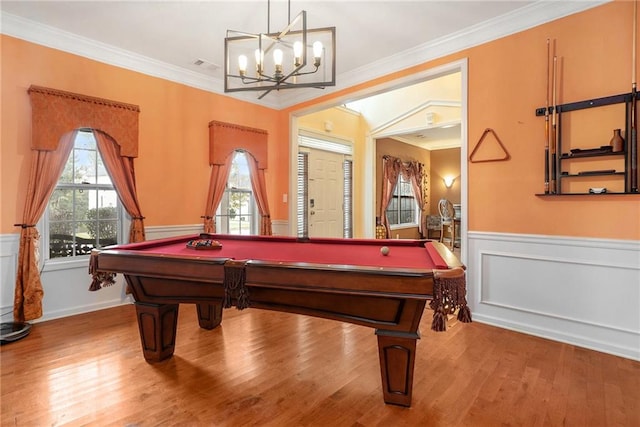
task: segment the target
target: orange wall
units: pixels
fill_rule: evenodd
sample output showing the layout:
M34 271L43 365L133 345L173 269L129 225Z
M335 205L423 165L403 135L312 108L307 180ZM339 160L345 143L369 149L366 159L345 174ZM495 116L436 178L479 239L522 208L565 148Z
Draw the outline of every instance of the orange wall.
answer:
M108 65L2 35L2 75L1 188L0 233L14 233L18 231L12 224L21 222L30 164L31 110L27 89L32 84L139 105L139 156L135 161L138 194L146 226L193 224L201 222L207 194L210 169L208 163L208 123L213 119L267 130L269 134L269 168L266 175L272 219L287 219L287 209L282 203L282 194L288 191L287 180L273 172L278 169L288 171L288 151L277 148L282 145L288 148L287 119L285 115L274 110Z
M558 104L614 95L631 91L631 55L633 2L615 1L610 3L507 37L441 58L422 65L292 107L291 111L308 108L315 103L328 103L332 99L407 75L466 58L468 63L468 153L472 151L486 128L493 128L512 157L508 161L468 164L468 203L469 231L480 231L640 240L640 195L566 196L540 198L534 194L544 192L544 118L535 117L535 109L546 104L546 39L556 40L560 66ZM599 131L604 136L591 142L592 146L607 145L614 128L606 122Z
M0 233L16 233L15 223L21 221L29 166L30 108L26 89L33 84L140 105L140 156L136 161L140 201L148 226L198 223L203 212L208 178L207 152L208 148L207 123L213 119L266 129L269 133L269 165L267 184L273 219L288 219L287 206L282 203L282 194L288 192L288 141L289 113L337 98L368 87L464 58L468 59L468 152L472 150L484 130L489 127L495 130L511 155L509 161L468 164L468 210L470 231L482 231L640 240L640 195L569 196L541 198L534 195L543 191L544 119L534 116L535 108L545 105L546 38L555 39L561 64L559 102L572 102L631 91L631 34L633 3L625 1L614 2L350 88L330 94L280 112L91 61L58 51L2 36L2 115L0 175L1 205ZM607 123L602 131L607 139L594 145L608 144L612 128Z

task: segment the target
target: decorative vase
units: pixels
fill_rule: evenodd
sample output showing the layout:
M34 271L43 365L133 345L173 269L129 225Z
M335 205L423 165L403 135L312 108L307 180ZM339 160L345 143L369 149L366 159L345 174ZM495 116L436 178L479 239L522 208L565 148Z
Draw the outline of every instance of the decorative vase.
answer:
M625 142L622 136L621 135L621 129L614 129L613 132L613 136L611 140L610 141L610 146L612 147L612 151L615 152L622 152L624 149L624 142Z

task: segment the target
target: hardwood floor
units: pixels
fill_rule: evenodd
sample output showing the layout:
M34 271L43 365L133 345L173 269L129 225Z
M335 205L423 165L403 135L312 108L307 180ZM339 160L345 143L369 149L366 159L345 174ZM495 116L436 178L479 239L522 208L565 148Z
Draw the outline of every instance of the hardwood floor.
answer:
M372 329L304 316L256 310L225 310L221 327L209 332L198 327L194 306L181 305L175 357L157 364L147 364L143 359L133 305L35 324L29 337L1 347L1 426L159 426L496 426L640 426L640 362L625 359L480 324L457 324L454 320L445 334L430 331L430 311L422 319L422 338L418 343L412 408L404 408L383 404L376 338Z

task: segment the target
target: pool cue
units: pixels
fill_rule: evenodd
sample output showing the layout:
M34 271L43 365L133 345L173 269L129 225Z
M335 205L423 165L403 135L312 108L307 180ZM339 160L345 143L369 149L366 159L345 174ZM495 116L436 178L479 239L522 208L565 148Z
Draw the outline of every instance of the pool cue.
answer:
M550 148L551 156L551 173L550 184L552 193L557 193L556 180L557 175L556 158L556 152L559 133L559 129L557 125L557 57L555 54L555 41L554 43L553 69L552 88L552 97L553 109L552 122L553 134L551 138Z
M636 75L636 61L637 39L637 0L634 0L632 35L632 86L630 112L630 118L631 136L629 139L629 153L631 165L630 172L630 191L636 193L638 192L638 174L637 169L638 165L637 146L637 98Z
M549 61L550 53L550 41L551 40L547 39L547 52L546 83L546 97L545 120L545 152L544 175L544 190L545 194L549 194L549 171L550 161L549 157L550 153L549 149L550 143L549 113L550 103L549 91L550 87L550 59Z

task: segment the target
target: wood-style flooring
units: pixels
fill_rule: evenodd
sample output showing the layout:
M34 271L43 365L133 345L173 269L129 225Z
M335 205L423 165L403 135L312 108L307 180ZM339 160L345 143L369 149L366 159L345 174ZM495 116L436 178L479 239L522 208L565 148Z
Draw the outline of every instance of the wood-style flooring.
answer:
M284 313L256 310L225 310L222 325L211 332L198 328L194 305L181 305L175 354L172 359L156 364L147 364L142 355L134 307L130 305L35 324L28 338L0 347L1 426L447 426L640 426L640 362L634 361L477 323L466 324L451 322L447 333L431 332L429 310L422 319L422 338L418 343L412 408L406 408L383 404L376 338L372 329L338 322Z

